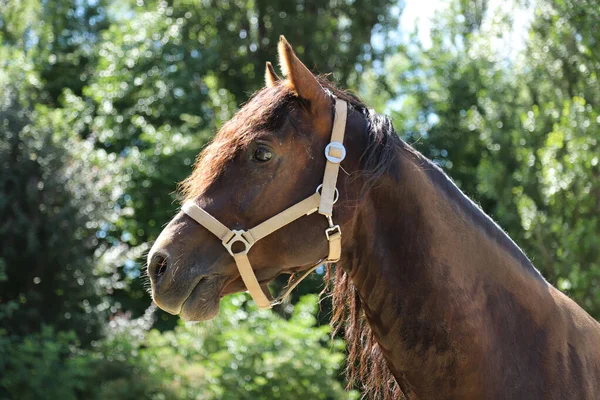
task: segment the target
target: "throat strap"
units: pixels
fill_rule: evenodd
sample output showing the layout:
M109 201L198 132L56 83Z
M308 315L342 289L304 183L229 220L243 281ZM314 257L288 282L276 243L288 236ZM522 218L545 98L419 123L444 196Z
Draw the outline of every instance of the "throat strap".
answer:
M261 308L270 308L274 305L279 304L297 285L321 264L337 262L341 255L341 230L339 225L334 225L332 217L333 207L339 196L336 185L340 164L346 153L343 142L347 113L347 103L342 100L336 99L334 120L331 139L325 150L326 163L323 182L314 194L290 207L249 230L231 230L202 208L198 206L192 201L186 202L182 207L182 211L208 230L222 241L223 245L233 258L239 271L241 277L248 291L257 305ZM319 260L300 275L292 279L277 298L272 298L265 283L261 284L258 280L253 270L248 257L248 253L251 247L259 240L304 216L318 212L327 217L329 226L324 232L329 245L329 249L327 258Z

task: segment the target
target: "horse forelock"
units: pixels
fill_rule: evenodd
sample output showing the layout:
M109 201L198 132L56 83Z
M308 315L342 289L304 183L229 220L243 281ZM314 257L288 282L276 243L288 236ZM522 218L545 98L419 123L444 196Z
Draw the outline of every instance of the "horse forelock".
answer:
M293 102L293 92L285 85L279 84L273 87L264 88L256 92L244 106L228 121L220 128L213 141L201 152L197 158L191 175L182 182L179 188L185 201L192 199L203 194L214 181L224 172L228 165L239 153L260 136L282 124L287 114L285 107Z

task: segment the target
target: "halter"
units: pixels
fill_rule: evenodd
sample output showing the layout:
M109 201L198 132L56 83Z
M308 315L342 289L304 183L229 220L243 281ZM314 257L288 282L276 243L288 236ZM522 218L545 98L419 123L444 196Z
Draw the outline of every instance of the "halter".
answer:
M337 262L341 255L341 230L339 225L334 224L332 216L334 202L338 200L339 194L336 185L340 164L347 154L343 143L347 114L347 103L342 100L335 98L335 113L330 143L325 147L325 156L327 160L322 184L318 186L314 194L290 207L249 230L231 230L207 212L192 201L185 202L182 209L185 213L220 239L225 248L234 259L245 286L259 308L267 309L282 302L296 286L321 264ZM326 217L329 226L324 232L329 245L329 253L327 258L319 260L301 275L293 279L278 297L273 299L266 284L261 286L258 281L249 261L248 254L251 247L259 240L278 230L303 216L312 214L317 211ZM243 250L234 251L232 246L238 242L244 246Z

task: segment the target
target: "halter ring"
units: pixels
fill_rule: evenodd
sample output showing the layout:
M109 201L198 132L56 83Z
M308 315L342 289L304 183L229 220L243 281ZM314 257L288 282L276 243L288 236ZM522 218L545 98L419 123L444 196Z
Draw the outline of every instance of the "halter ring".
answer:
M232 256L243 254L247 254L252 246L253 246L254 242L253 240L249 240L243 235L248 232L241 230L232 230L233 235L231 237L227 238L222 242L224 246L230 254ZM238 242L244 244L244 250L235 253L232 249L233 245Z
M337 188L335 188L333 204L334 204L338 201L339 197L339 192ZM323 184L321 184L317 187L316 192L320 194L322 193L320 192L322 188Z

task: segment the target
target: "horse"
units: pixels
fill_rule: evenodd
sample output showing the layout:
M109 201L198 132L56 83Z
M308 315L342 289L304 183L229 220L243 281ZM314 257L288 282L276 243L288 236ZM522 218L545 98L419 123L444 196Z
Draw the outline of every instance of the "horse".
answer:
M270 63L266 63L265 84L219 131L210 145L199 155L191 175L180 185L184 206L162 231L148 255L148 269L153 299L159 307L186 320L201 321L216 317L221 297L248 289L259 305L266 308L275 303L266 291L266 285L282 273L305 275L321 263L337 263L326 272L333 288L333 324L344 332L348 347L347 373L350 386L360 384L365 395L372 398L443 399L600 399L600 324L564 294L547 282L515 243L434 164L398 137L389 119L368 109L358 98L312 73L299 59L282 35L277 48L284 78L279 77Z

